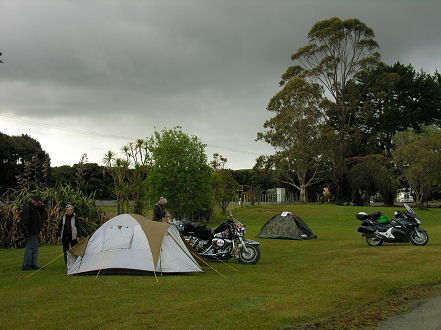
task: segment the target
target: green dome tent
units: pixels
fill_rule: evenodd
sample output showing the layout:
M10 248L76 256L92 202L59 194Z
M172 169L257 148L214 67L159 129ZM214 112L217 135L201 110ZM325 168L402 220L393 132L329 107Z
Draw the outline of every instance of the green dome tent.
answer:
M295 215L290 212L284 212L281 214L273 217L265 223L257 237L260 238L290 239L297 240L305 240L317 238L317 236L313 234L311 230L308 226L302 219Z

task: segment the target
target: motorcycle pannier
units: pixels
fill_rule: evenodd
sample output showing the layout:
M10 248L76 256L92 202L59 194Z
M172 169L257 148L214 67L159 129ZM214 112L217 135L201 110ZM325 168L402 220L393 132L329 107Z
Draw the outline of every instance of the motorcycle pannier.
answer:
M358 232L366 234L372 234L375 230L374 226L366 224L363 224L358 228Z

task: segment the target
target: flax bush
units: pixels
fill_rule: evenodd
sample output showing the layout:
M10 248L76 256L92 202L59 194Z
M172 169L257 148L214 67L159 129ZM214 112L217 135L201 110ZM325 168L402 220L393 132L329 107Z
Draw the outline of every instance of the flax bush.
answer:
M74 189L70 186L59 186L55 188L47 188L36 191L30 191L26 189L16 190L8 190L0 199L0 246L5 247L18 247L22 246L25 239L21 229L20 218L20 214L23 207L27 202L32 194L37 193L41 196L45 209L42 227L39 237L40 244L53 244L57 242L57 232L59 224L63 216L66 204L72 204L75 208L75 212L81 222L84 235L88 235L95 231L98 227L108 219L105 213L100 207L95 205L95 201L94 194L87 196L80 191Z

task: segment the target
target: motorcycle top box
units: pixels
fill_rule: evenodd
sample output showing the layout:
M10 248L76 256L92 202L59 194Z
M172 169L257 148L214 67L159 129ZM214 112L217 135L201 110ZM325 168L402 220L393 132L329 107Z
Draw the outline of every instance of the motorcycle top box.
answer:
M359 212L356 216L357 219L362 221L367 220L378 220L381 216L382 215L381 212L377 211L370 214L368 214L364 212Z

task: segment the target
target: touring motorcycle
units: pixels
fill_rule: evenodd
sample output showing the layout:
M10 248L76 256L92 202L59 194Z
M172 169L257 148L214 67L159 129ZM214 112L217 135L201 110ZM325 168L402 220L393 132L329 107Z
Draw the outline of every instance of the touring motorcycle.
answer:
M382 215L379 211L369 214L362 212L356 214L356 219L363 221L359 227L358 232L362 233L362 237L366 237L367 244L371 246L379 246L386 242L396 243L399 242L410 242L415 245L422 246L427 244L429 237L426 231L420 227L421 221L417 216L415 212L408 204L404 204L406 210L404 213L398 210L394 212L394 217L389 223L380 223L378 221Z
M210 227L184 220L174 222L183 237L202 257L223 260L227 260L231 258L236 258L241 264L254 264L258 262L260 258L260 243L256 241L248 239L244 240L245 230L245 226L232 215L229 215L227 220L211 231Z

